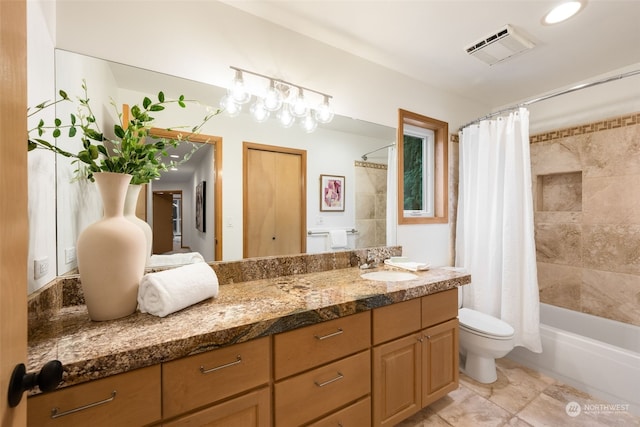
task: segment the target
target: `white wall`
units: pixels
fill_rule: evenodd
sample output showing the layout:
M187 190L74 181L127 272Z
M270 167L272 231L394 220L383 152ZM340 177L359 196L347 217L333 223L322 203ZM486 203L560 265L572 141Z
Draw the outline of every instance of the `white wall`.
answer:
M29 293L33 292L55 278L56 274L56 212L55 157L53 153L42 150L36 150L29 153L28 158L29 173L28 178L29 249L27 271ZM28 105L32 107L44 101L55 99L54 53L55 27L55 5L49 2L29 1L27 5L27 53ZM28 120L28 125L30 129L36 126L40 118L51 124L55 116L55 110L50 108ZM34 259L47 259L49 264L48 273L36 280L34 274ZM37 137L36 133L31 137Z
M66 102L58 105L57 116L68 123L69 114L78 114L77 98L85 96L82 86L82 79L86 80L87 91L90 105L100 131L108 137L113 137L113 124L118 122L117 114L111 100L117 90L113 75L104 62L90 58L85 59L63 51L56 51L56 62L65 64L64 71L57 72L56 83L65 90L74 102ZM72 164L72 160L58 155L57 164L57 194L58 230L57 234L58 272L65 273L78 265L75 261L67 263L64 255L66 250L75 247L79 235L87 227L102 217L102 204L95 184L85 179L78 180L75 174L77 164ZM79 152L83 146L78 136L69 138L64 131L62 135L57 141L59 147L70 152Z
M448 122L452 134L462 124L485 114L494 106L482 105L442 91L284 29L225 5L214 2L155 2L151 8L148 2L62 1L56 3L57 23L50 10L53 2L29 2L29 105L52 96L52 74L49 47L54 34L56 47L222 86L233 76L228 66L232 65L275 76L332 94L336 113L390 126L396 127L397 109L402 108ZM449 225L398 226L398 244L405 246L405 254L437 265L450 263ZM240 184L226 176L229 171L242 169L237 143L241 140L236 134L234 143L226 144L223 158L225 174L223 206L225 219L231 219L231 227L224 226L225 257L237 258L241 251L236 242L240 224L236 222L242 213L235 196ZM40 249L38 245L51 248L52 194L51 179L38 175L37 192L48 196L37 198L39 205L35 209L30 182L30 207L32 228L37 226L37 245L30 245L29 263L42 253L55 257L51 249ZM637 110L637 79L631 77L615 95L605 86L586 102L576 102L555 111L540 102L539 107L550 114L549 120L568 116L567 110L582 112L598 109L612 116L619 99L629 95L632 112ZM47 17L47 25L42 25L38 13ZM44 283L30 283L30 292ZM309 226L314 225L315 213L310 213ZM44 40L44 46L32 43L34 39ZM35 175L34 168L30 162L30 180ZM532 129L537 120L532 107ZM43 11L34 13L36 3ZM230 133L224 138L233 140L234 134ZM298 140L301 144L306 140L303 134ZM317 169L324 169L319 161Z

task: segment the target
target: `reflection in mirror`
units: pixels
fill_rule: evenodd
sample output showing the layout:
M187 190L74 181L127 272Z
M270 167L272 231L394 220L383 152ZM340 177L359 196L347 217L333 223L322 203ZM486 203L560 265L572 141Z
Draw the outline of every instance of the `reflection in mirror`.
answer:
M398 144L398 224L405 224L447 223L448 173L447 169L448 163L448 123L414 113L399 109Z
M363 154L384 146L395 139L395 129L338 115L330 124L319 126L313 134L307 134L297 126L287 129L280 127L274 120L256 124L247 112L233 118L221 114L210 120L202 130L203 134L216 136L224 145L224 191L214 192L214 183L221 181L222 168L218 168L217 160L211 168L215 176L191 178L192 183L181 187L173 184L153 183L145 190L146 216L148 222L153 223L153 191L182 190L181 226L170 227L182 241L179 249L211 248L209 252L199 249L207 261L241 259L243 255L242 148L244 142L306 150L308 154L306 209L306 220L308 231L320 231L307 236L306 252L313 253L331 250L326 232L335 229L355 229L360 217L367 217L361 201L375 194L356 175L356 170L362 168L362 163L386 164L386 156L370 156L369 162L359 162ZM202 105L188 106L167 119L156 116L156 128L194 123L202 116L208 106L217 106L226 89L203 83L64 51L56 50L56 88L66 90L71 98L78 95L82 79L86 79L91 98L103 108L95 113L105 129L111 128L118 118L114 115L110 98L118 105L137 103L144 96L155 96L161 89L168 98L184 94L186 98L199 100ZM57 159L57 271L59 276L75 269L75 263L65 253L71 254L80 231L101 217L100 201L91 183L73 181L74 166L65 159ZM321 174L345 176L345 212L320 212L318 179ZM195 201L188 199L195 189L195 182L206 181L206 213L218 212L219 217L207 216L206 233L195 232ZM371 240L367 229L363 228L349 235L348 247L353 248L365 247ZM195 233L196 238L202 240L202 247L187 238L189 233ZM222 160L222 153L217 146L213 153ZM59 141L64 146L69 141Z
M199 134L189 136L189 141L194 144L195 152L191 144L186 143L167 149L166 165L173 159L188 159L161 172L161 177L149 184L144 200L139 200L140 217L148 222L153 230L153 247L150 267L198 260L200 254L205 261L221 260L222 239L220 202L222 191L222 138L213 135ZM207 227L197 227L195 223L198 216L196 210L198 185L204 182L209 184L203 186L203 194L207 209L203 212L201 218ZM178 131L152 128L150 134L157 138L177 138Z

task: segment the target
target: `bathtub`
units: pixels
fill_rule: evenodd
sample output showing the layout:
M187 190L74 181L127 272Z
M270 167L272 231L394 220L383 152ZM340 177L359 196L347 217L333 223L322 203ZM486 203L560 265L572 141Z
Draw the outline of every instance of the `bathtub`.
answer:
M640 338L640 327L566 309L546 304L540 304L540 328L543 353L534 353L522 347L517 347L507 355L509 359L575 387L609 403L629 404L629 412L640 416Z

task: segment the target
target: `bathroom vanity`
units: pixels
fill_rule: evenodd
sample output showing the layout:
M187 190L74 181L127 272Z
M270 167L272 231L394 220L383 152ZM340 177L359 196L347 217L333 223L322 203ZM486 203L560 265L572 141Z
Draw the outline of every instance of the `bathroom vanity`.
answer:
M458 387L457 287L470 282L470 275L442 269L418 272L416 280L392 282L361 279L362 272L357 266L359 259L350 254L342 268L229 283L226 271L217 271L222 283L218 296L163 318L139 313L109 322L91 322L83 305L64 306L30 331L29 370L37 370L47 361L56 357L63 363L65 371L61 388L51 393L32 393L28 400L28 424L33 426L64 425L260 426L393 425ZM376 270L392 269L383 265Z

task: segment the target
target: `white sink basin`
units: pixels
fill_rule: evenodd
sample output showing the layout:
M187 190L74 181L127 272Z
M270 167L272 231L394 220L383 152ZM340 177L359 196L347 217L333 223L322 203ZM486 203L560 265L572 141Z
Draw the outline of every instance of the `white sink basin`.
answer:
M397 271L377 271L361 274L362 279L381 281L403 281L412 280L418 277L417 275L409 272Z

